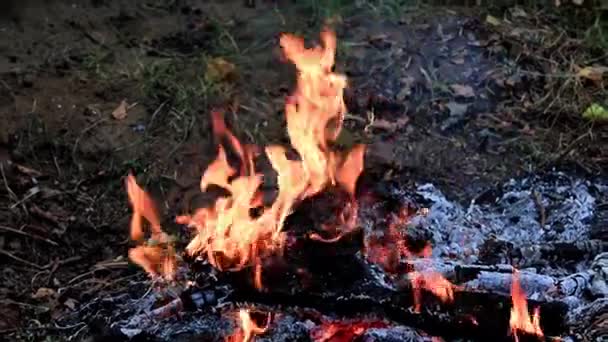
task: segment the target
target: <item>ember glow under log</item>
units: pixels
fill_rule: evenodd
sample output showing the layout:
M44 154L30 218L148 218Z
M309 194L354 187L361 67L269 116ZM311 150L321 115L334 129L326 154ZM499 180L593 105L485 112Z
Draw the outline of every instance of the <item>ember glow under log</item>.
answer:
M523 248L519 246L484 256L478 239L484 232L462 226L446 233L446 227L436 225L457 218L463 211L450 204L412 211L405 207L380 219L375 206L357 197L357 183L363 171L364 146L358 145L347 151L338 150L334 143L341 131L346 108L342 97L347 79L333 71L336 42L335 34L327 29L321 33L321 46L306 48L302 39L285 33L280 41L285 57L298 68L297 87L285 104L287 131L293 151L281 146L269 146L263 149L242 144L230 130L219 110L212 113L212 125L217 144L217 157L203 173L200 182L200 193L222 190L212 203L176 217L177 223L188 227L193 234L181 259L174 242L163 230L151 197L138 185L134 176L128 175L126 186L132 208L131 237L138 245L129 251L130 258L153 277L186 289L167 304L136 317L131 325L165 317L179 310L191 311L216 309L228 303L246 302L272 309L284 307L310 309L351 319L371 315L392 323L361 324L351 338L362 336L365 329L385 328L391 324L405 325L436 337L507 340L524 336L535 339L564 334L568 329L567 316L572 304L584 296L595 273L583 271L577 279L519 271L503 261L521 255L522 265L544 261L547 257L585 259L587 254L606 249L606 242L566 243ZM264 322L254 319L248 308L241 308L232 312L240 327L227 340L250 341L273 330L270 312ZM436 253L433 242L450 241L461 236L473 241L471 248L452 242ZM442 200L430 187L419 191L424 199L437 204ZM540 230L559 219L545 213ZM469 224L472 211L484 209L473 204L461 222ZM272 170L261 170L256 160L264 157ZM527 209L528 201L519 193L514 200ZM489 226L496 232L502 221L494 217ZM318 333L312 337L319 341L338 341ZM544 234L532 231L529 235L539 244ZM269 186L269 171L276 173L275 187ZM360 219L360 207L373 218ZM582 232L569 233L554 236L579 236ZM491 259L501 262L493 265L481 264ZM537 298L528 300L530 288Z

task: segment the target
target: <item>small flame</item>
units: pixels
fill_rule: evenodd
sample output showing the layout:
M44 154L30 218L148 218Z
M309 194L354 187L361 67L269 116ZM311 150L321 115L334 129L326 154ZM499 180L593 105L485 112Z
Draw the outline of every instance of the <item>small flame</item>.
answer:
M510 329L516 341L518 341L518 331L542 337L544 336L540 326L540 312L539 308L535 308L532 317L529 314L526 295L520 284L518 272L514 272L511 287L511 293L513 304L511 311L510 322Z
M226 342L249 342L254 340L255 336L263 334L266 332L269 326L271 317L269 312L266 326L262 327L258 326L253 320L250 315L250 311L242 308L239 312L240 328L233 334L226 338Z
M410 280L411 278L414 292L414 308L416 312L420 312L422 300L421 299L421 290L424 289L432 293L444 302L452 302L454 299L454 285L446 279L439 273L435 271L429 270L430 271L418 272L414 272L410 273Z
M366 241L366 257L371 261L383 267L386 272L395 274L400 272L399 267L400 260L415 257L428 258L432 256L432 248L428 243L421 251L415 252L411 251L408 247L403 233L399 231L408 221L410 216L407 208L402 208L390 223L388 229L382 237L372 237ZM438 272L428 269L421 272L416 271L407 273L412 285L414 296L414 308L416 312L420 312L422 300L421 298L422 290L426 290L432 293L444 302L452 302L454 298L454 290L459 288L446 279Z
M175 253L168 236L162 231L159 218L152 200L146 192L138 185L134 176L129 174L126 180L127 193L133 210L131 222L131 239L140 243L140 245L129 250L129 258L136 263L153 276L163 276L167 279L173 279L175 272L176 265ZM144 218L147 222L150 229L150 238L146 244L143 241L145 235L144 228Z

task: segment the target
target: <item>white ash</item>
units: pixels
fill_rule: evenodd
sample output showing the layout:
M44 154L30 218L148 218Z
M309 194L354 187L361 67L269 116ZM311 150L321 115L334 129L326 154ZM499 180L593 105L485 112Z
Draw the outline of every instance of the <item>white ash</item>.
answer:
M403 326L396 326L398 327L380 328L372 328L367 330L364 334L360 340L366 342L401 342L405 341L410 342L429 342L434 340L430 337L422 336L415 330L411 328Z
M589 190L592 184L588 181L570 178L560 172L550 177L534 177L510 181L503 185L502 194L489 203L478 204L473 201L466 207L456 202L451 201L437 188L431 184L420 185L415 191L415 195L420 196L430 204L428 214L415 216L411 219L410 224L424 226L433 234L433 257L470 264L478 262L480 249L485 241L492 236L511 243L516 247L553 242L573 242L589 239L589 221L593 218L596 200ZM374 230L373 208L363 209L361 218L368 231ZM411 191L397 188L391 190L405 201L413 195ZM558 270L549 270L549 275L566 275ZM541 210L544 211L545 224L541 227ZM589 264L581 264L579 271L587 268ZM606 188L596 187L600 191Z

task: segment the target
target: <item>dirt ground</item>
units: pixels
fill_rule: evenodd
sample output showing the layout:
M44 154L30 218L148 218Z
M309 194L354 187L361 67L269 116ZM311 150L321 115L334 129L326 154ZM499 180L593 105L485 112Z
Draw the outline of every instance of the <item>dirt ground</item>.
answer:
M458 200L468 201L482 189L514 176L557 168L592 176L606 176L608 131L601 120L586 120L581 115L591 104L605 101L602 77L581 73L581 68L608 65L602 49L589 45L576 28L564 27L564 18L549 11L513 7L493 9L408 6L396 1L329 2L322 6L315 1L257 1L254 8L243 1L148 0L26 1L1 8L0 29L0 252L3 264L0 277L0 333L10 340L44 340L46 336L78 336L78 328L55 325L52 321L102 292L119 291L143 273L127 262L129 210L123 179L131 171L159 199L168 221L184 208L183 200L197 185L203 168L215 156L208 119L211 108L222 108L240 140L262 144L273 142L286 143L283 114L284 100L293 87L294 69L283 61L278 42L280 32L300 34L314 42L323 23L331 24L338 34L337 69L349 76L347 128L338 141L346 147L360 141L367 143L366 177L412 182L430 181Z

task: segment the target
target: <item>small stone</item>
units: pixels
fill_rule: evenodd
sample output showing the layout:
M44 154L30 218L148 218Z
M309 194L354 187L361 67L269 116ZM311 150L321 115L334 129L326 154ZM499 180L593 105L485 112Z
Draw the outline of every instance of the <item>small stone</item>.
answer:
M26 88L30 88L33 86L34 82L34 77L32 74L28 73L26 73L23 77L22 82L22 86Z

